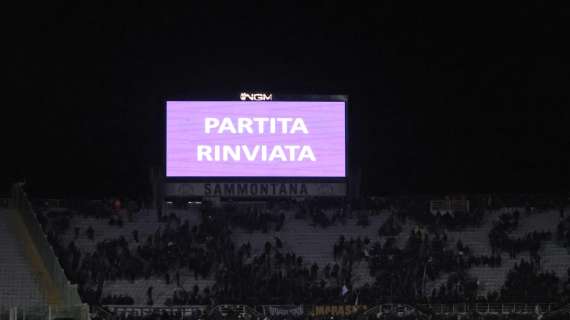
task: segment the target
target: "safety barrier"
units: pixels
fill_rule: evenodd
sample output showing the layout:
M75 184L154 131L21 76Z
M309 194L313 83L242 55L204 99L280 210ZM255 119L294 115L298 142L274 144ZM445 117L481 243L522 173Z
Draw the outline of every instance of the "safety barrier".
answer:
M481 314L504 314L515 313L519 314L528 313L546 313L551 311L555 305L551 303L539 303L535 304L515 303L476 303L472 304L464 303L458 303L456 304L422 304L421 306L431 310L437 314L454 314L471 313L475 312Z
M550 303L529 304L521 303L476 303L472 304L464 303L442 304L421 304L417 305L394 303L387 303L368 308L362 305L261 305L254 307L240 304L236 305L226 304L218 305L213 307L204 305L164 306L118 305L108 305L104 307L116 315L129 316L141 316L164 313L182 317L194 315L198 312L202 314L216 311L223 315L230 313L240 314L247 313L253 313L266 316L310 316L314 317L335 316L359 315L374 315L378 313L387 314L395 313L404 315L416 312L424 314L430 313L443 315L448 314L465 314L469 313L490 314L546 314L555 309L556 304ZM327 312L319 312L320 308ZM342 308L343 315L339 313Z

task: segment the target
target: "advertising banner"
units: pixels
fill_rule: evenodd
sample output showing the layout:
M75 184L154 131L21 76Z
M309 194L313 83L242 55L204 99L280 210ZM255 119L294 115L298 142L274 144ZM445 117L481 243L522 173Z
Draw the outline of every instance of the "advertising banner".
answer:
M165 184L165 196L170 197L301 197L337 197L346 195L346 183L297 183L293 182L289 183L269 182L247 183L178 183L173 182Z

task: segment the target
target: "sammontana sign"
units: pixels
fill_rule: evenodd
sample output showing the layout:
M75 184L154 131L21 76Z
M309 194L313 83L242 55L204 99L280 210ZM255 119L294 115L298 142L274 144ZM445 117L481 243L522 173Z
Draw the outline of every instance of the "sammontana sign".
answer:
M346 185L343 183L294 183L261 182L257 183L167 183L165 186L165 195L173 197L199 196L208 197L294 197L317 196L342 196L346 195Z

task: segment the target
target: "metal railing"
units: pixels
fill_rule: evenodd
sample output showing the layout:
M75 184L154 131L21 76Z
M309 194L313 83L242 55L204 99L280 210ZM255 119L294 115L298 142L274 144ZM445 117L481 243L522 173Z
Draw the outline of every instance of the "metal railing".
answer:
M437 314L453 314L472 313L474 312L482 314L504 314L515 313L519 314L524 313L546 313L551 311L555 304L549 303L528 304L522 303L476 303L472 304L464 303L458 303L454 304L425 304L419 305L431 310Z
M556 304L550 303L529 304L521 303L476 303L472 304L464 303L442 304L421 304L416 306L405 304L384 304L358 310L356 305L346 305L346 307L354 308L354 314L368 314L371 312L376 313L380 310L384 313L410 313L415 310L421 313L425 312L429 310L435 314L465 314L469 313L490 314L544 314L555 310ZM269 307L285 310L290 310L295 309L295 315L297 315L297 308L302 314L309 315L314 313L314 306L308 305L304 306L280 305L260 305L255 308L241 304L234 305L230 304L224 304L215 306L197 305L171 306L120 305L107 305L104 307L115 315L126 316L141 316L166 313L170 315L183 317L194 315L198 312L203 313L209 313L216 311L223 315L231 312L240 314L247 313L254 313L259 315L271 313L266 310Z
M0 307L0 320L44 320L49 313L48 308L39 306L29 306L25 307L21 306L14 306L10 307Z
M199 312L203 314L208 310L208 306L204 305L196 305L174 306L142 306L113 305L106 305L105 308L114 314L127 317L130 316L145 316L153 314L160 314L165 313L169 315L177 315L183 317L187 316L191 316Z

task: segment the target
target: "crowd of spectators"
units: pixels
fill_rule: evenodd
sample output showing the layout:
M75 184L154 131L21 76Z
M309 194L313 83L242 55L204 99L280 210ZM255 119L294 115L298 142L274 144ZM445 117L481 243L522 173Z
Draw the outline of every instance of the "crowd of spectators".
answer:
M352 212L347 204L341 203L337 201L324 201L321 199L313 199L310 200L294 203L293 209L295 213L294 215L296 219L309 219L312 225L323 228L339 224L346 225L347 219L351 217ZM367 217L359 219L359 225L366 225Z
M467 262L468 266L469 267L473 266L477 267L481 266L496 267L500 267L502 263L502 260L501 255L496 254L498 255L487 256L489 255L473 255L469 257Z
M515 264L514 268L508 272L507 278L501 292L501 297L503 301L510 302L521 302L538 303L546 301L556 301L559 297L559 279L553 271L540 272L540 266L533 262L522 259L519 263Z
M382 225L379 229L377 234L381 237L385 236L392 237L397 236L402 230L403 229L401 224L397 221L396 217L393 213Z
M441 215L421 214L416 204L405 204L400 207L382 202L378 208L353 212L348 205L323 205L318 201L280 203L245 208L231 204L221 208L214 208L207 204L202 205L200 224L192 225L175 214L161 215L154 234L142 236L135 230L116 239L106 239L96 243L94 252L82 252L74 242L82 232L91 240L95 241L93 228L70 230L71 211L54 211L38 217L69 278L79 284L82 295L95 304L132 304L132 298L121 296L102 296L102 287L106 281L125 279L133 282L139 279L162 278L168 284L175 284L176 289L166 301L167 305L238 303L260 304L349 303L357 301L370 304L406 298L411 301L439 302L480 301L478 280L468 276L468 269L474 266L498 267L502 264L501 252L505 251L514 256L527 249L533 258L530 262L522 261L509 274L509 281L500 293L501 297L517 297L514 293L542 281L550 286L539 290L555 300L553 288L558 288L558 280L550 273L539 273L537 268L540 264L539 250L541 241L550 239L550 232L533 232L514 240L508 235L518 226L520 214L516 211L501 215L489 234L494 253L490 255L476 255L460 241L450 242L445 230L480 224L481 217L475 218L473 213L461 213ZM355 217L358 224L366 227L369 214L378 214L384 208L393 212L377 232L384 240L374 242L367 238L346 238L342 235L331 249L335 262L321 267L283 248L283 242L277 237L265 244L260 254L252 255L251 243L237 245L232 239L231 230L236 227L249 231L273 232L281 230L285 223L285 211L294 211L297 219L309 219L316 226L325 228ZM87 215L109 220L109 224L121 226L123 217L129 220L136 219L137 207L133 205L130 209L115 207L111 201L109 206L96 207ZM354 265L366 262L374 283L358 288L354 287ZM214 278L216 284L210 288L185 288L180 273L196 278ZM404 247L397 247L395 237L402 233L402 224L419 223L411 232ZM567 241L570 219L561 220L557 233L559 238ZM447 281L427 292L426 284L440 278L444 273L449 275ZM151 305L155 303L153 288L148 287L146 304ZM67 232L74 232L72 242L64 243L62 235ZM495 301L499 294L492 293L482 301ZM526 278L522 278L525 272L531 274Z
M285 252L275 238L275 242L266 242L261 254L248 258L244 250L227 250L224 256L224 260L216 276L216 298L219 303L284 304L299 304L307 301L322 302L338 301L341 290L339 284L347 281L350 277L350 263L335 264L329 273L329 267L325 267L321 273L317 264L307 263L302 257L290 252ZM323 278L318 276L324 274Z
M220 242L228 240L218 234L228 231L213 225L207 215L201 224L191 227L187 221L183 223L174 215L170 215L167 220L153 235L149 235L143 242L138 239L138 232L134 231L132 241L122 236L118 239L106 239L97 243L95 251L83 253L76 247L73 240L66 247L62 242L61 233L57 224L50 226L45 226L48 238L68 276L72 281L80 285L80 291L85 292L90 296L95 295L94 299L99 301L101 293L99 289L94 295L91 289L94 285L100 287L104 281L122 279L127 279L133 282L139 278L162 277L167 283L174 282L180 284L180 270L186 269L194 273L194 277L207 277L214 271L214 267L222 254L221 247L232 246ZM153 297L149 294L148 303L153 305ZM87 230L88 238L92 238L92 233Z
M505 213L500 216L498 221L495 222L493 227L489 233L490 242L493 252L507 252L511 258L514 258L523 251L529 251L531 255L536 261L538 263L540 263L540 257L538 253L542 241L549 240L553 237L551 231L536 231L529 233L522 237L518 238L511 238L509 234L518 226L520 214L517 210L512 213Z
M175 282L179 288L167 302L172 305L214 301L218 303L244 301L263 303L314 301L333 301L341 291L340 283L350 282L350 268L354 254L362 250L364 240L358 239L340 243L339 258L341 262L320 270L318 264L307 264L301 257L289 252L284 252L281 240L275 236L275 242L267 242L261 255L251 257L251 245L243 244L237 248L230 237L229 226L224 214L216 214L215 209L204 208L200 225L190 227L187 221L183 222L175 215L166 216L156 233L140 240L137 231L133 232L132 239L122 236L118 239L107 239L97 243L93 253L82 253L72 240L66 247L62 242L61 233L58 220L46 227L48 238L55 250L69 278L80 285L80 291L89 301L126 303L126 299L101 298L103 282L111 280L127 279L133 282L140 278L163 277L166 283ZM190 292L185 291L180 284L179 270L187 268L197 278L216 277L216 286L211 290L205 287L200 294L195 288ZM151 286L147 291L147 304L154 304L153 290ZM319 282L319 270L323 275Z
M562 296L562 302L565 303L570 303L570 267L568 267L567 271L566 280L564 284L563 283L561 298Z
M288 315L271 316L269 315L255 317L251 315L228 314L225 316L218 315L198 314L190 316L183 316L176 312L156 311L156 312L140 316L136 315L126 314L116 316L112 320L356 320L360 318L358 314L347 316L337 317L339 316L315 317L304 315L300 316ZM509 313L507 312L499 314L494 313L484 314L480 314L475 312L463 313L459 316L454 313L442 314L435 317L432 314L419 312L413 312L406 315L396 310L390 313L371 313L364 319L373 320L416 320L421 319L460 320L509 320L568 319L563 315L557 318L545 318L543 314L534 313ZM93 320L101 320L105 318L95 316Z
M458 242L458 250L448 247L447 236L443 233L432 234L425 228L417 227L412 231L404 248L401 249L395 246L394 238L388 238L384 244L377 242L373 245L370 253L369 266L371 274L377 279L375 285L380 291L382 296L389 297L409 297L413 299L422 299L429 296L434 301L453 301L463 299L471 293L465 294L465 286L472 281L465 276L465 271L469 266L469 249ZM451 277L447 285L443 285L439 288L434 288L431 293L425 292L425 284L438 278L443 273L452 273L459 276L455 278Z
M370 239L366 237L363 239L359 237L355 239L345 240L345 237L341 235L338 240L333 247L333 255L335 260L351 261L352 263L361 261L368 256L368 252L367 247L370 243Z
M568 249L570 254L570 216L564 218L564 214L562 210L561 209L560 220L560 221L557 227L557 239L562 245Z
M239 227L249 232L260 231L264 233L267 233L272 230L279 232L281 230L285 222L285 215L282 209L280 210L272 210L269 208L261 206L238 207L230 204L225 207L224 214L227 214L228 220L232 226Z
M461 211L445 213L438 212L434 213L428 221L426 221L428 225L442 226L447 229L454 230L460 229L469 226L480 226L483 220L484 216L484 210L478 208L473 210L465 211Z
M131 297L127 295L107 295L101 299L101 304L106 305L134 305L134 299Z
M211 293L210 288L205 288L201 293L198 286L194 285L191 291L185 289L181 286L177 287L172 296L165 301L165 305L169 306L192 305L210 305L212 301Z
M440 211L430 212L430 203L431 197L425 197L417 196L415 197L383 198L376 198L372 201L365 202L367 206L375 208L375 212L386 211L393 213L403 222L410 219L420 224L433 229L441 229L456 230L471 226L479 226L483 220L486 207L476 206L472 206L471 210L464 208L466 210L459 210L442 212Z

